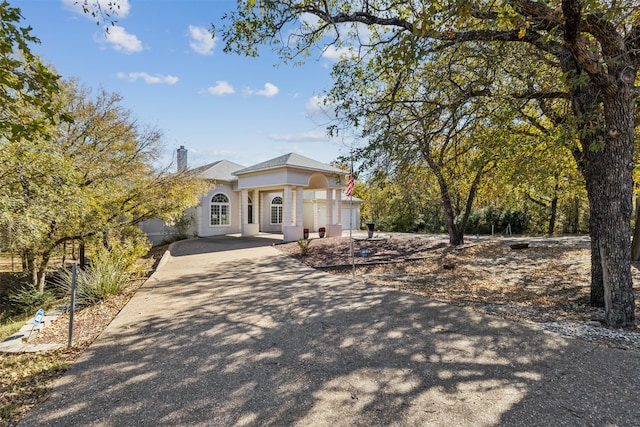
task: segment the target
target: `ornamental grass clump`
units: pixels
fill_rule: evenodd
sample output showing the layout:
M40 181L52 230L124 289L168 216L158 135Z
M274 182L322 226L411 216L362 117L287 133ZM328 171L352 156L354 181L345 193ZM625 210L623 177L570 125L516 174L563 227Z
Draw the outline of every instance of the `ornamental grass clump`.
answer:
M76 296L76 307L85 307L96 304L104 300L107 296L121 294L132 279L139 277L144 273L144 269L135 262L138 258L140 249L135 246L123 245L114 247L110 251L102 247L91 259L91 263L86 269L77 271ZM67 295L70 295L73 277L73 271L65 268L57 282L57 287Z
M115 256L105 250L93 257L92 264L85 269L77 271L76 292L75 307L87 307L98 303L110 295L116 295L122 292L130 279L131 273L125 268L126 264L123 257ZM57 283L59 288L66 294L70 294L72 285L73 275L72 270L63 270Z
M310 247L311 239L300 238L297 242L303 256L307 255L310 249Z

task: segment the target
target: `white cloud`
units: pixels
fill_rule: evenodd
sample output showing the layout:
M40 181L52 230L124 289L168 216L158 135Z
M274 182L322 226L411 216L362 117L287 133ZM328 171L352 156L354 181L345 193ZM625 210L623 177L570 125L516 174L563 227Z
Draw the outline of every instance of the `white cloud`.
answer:
M271 140L285 142L313 142L326 141L329 139L326 132L318 130L314 130L308 132L285 134L271 134L268 136Z
M213 94L211 95L221 96L235 93L234 88L228 82L224 81L216 81L216 85L207 88L208 93Z
M102 19L102 14L107 14L111 15L111 19L115 20L126 17L130 11L130 7L129 0L119 0L115 3L110 0L94 0L85 2L81 0L62 0L63 5L68 9L72 10L87 17L88 19L95 20L99 18ZM112 2L117 6L113 9L109 8ZM95 18L92 14L96 14ZM87 12L83 9L86 8Z
M247 89L245 90L245 94L250 95L255 95L267 97L272 97L279 93L279 88L271 83L267 82L265 84L263 89L257 90L251 89Z
M257 91L256 94L261 96L270 97L274 96L279 93L279 88L276 86L272 84L267 82L264 86L264 89L262 90Z
M215 40L210 32L204 28L189 25L189 32L191 39L189 46L197 53L203 55L212 55L215 44Z
M137 81L138 79L142 79L145 83L150 84L167 84L172 85L178 82L179 78L174 76L168 75L151 75L145 72L140 72L124 73L120 72L116 74L118 78L127 80L133 82Z
M334 61L336 61L344 57L348 57L353 56L355 51L353 47L339 47L339 48L334 45L329 45L325 47L322 53L322 57Z
M128 34L124 28L125 27L115 26L108 26L108 31L106 28L105 33L95 38L98 41L109 43L113 49L119 52L130 53L139 52L143 50L142 42L133 34Z

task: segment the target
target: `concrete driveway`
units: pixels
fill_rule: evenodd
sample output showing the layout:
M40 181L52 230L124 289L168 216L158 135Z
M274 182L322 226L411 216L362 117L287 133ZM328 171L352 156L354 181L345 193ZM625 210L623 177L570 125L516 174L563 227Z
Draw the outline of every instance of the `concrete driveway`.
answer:
M577 340L566 339L523 324L514 323L388 289L321 273L280 254L268 239L220 237L181 242L172 247L170 259L161 266L77 363L58 381L51 397L29 413L19 426L379 426L631 426L640 424L640 353L600 347Z

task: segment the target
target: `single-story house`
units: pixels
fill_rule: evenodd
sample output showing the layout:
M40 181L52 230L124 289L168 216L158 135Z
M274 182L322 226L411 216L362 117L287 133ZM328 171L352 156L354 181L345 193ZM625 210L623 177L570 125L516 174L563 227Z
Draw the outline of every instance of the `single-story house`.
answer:
M188 235L201 237L231 234L250 236L260 233L271 233L282 234L285 242L295 241L303 237L305 228L314 233L324 226L326 237L342 235L343 229L360 229L360 198L346 198L345 190L347 178L344 171L331 166L294 153L290 153L255 165L247 167L225 160L218 161L192 169L190 172L212 183L212 189L202 197L198 206L187 211L185 215L189 220ZM152 220L141 223L141 228L153 243L157 244L175 234L175 230L160 220ZM181 146L177 153L178 170L187 170L187 150Z

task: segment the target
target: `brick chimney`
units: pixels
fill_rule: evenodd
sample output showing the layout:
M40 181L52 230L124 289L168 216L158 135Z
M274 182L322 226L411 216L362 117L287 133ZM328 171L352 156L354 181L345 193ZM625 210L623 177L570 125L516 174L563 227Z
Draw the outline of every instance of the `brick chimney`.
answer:
M187 159L187 150L184 146L180 146L180 147L177 151L177 172L184 172L186 171L188 166Z

